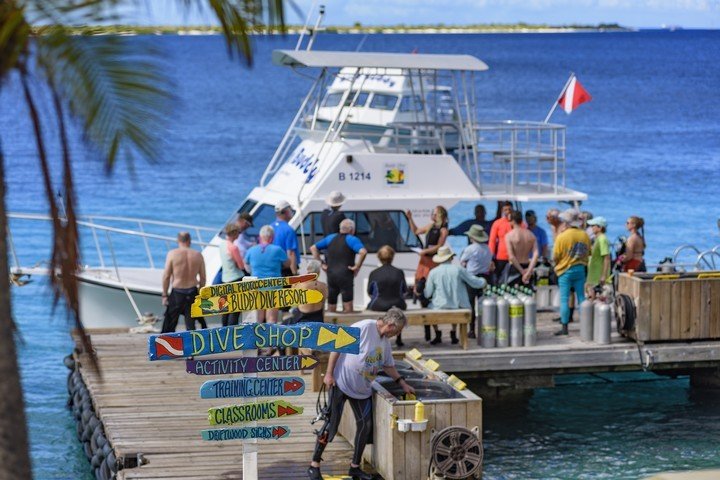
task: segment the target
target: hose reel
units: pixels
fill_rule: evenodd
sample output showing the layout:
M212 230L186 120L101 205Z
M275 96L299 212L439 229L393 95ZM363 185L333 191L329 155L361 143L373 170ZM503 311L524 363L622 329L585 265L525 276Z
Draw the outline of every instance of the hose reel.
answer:
M480 478L482 473L483 448L478 427L471 430L461 427L450 426L438 432L432 431L431 450L430 478L438 477L453 480L460 480L472 478Z
M633 300L630 296L623 294L617 294L615 301L615 309L617 322L616 324L618 333L625 336L627 332L634 330L636 317L636 308Z

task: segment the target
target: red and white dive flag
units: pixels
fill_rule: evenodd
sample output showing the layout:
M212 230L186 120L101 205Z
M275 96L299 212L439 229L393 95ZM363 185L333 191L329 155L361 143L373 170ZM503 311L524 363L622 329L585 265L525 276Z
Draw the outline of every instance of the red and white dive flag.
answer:
M558 103L568 115L569 114L580 105L591 100L592 98L590 94L585 90L578 80L576 76L573 76L565 90L558 100Z

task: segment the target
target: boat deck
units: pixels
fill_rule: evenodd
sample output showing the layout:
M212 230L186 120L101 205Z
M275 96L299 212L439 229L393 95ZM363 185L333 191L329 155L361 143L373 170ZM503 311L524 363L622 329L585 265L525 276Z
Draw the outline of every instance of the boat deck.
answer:
M92 332L92 341L99 358L103 379L87 368L81 367L81 373L91 395L96 414L104 426L106 435L117 457L134 463L140 454L146 463L141 466L123 469L118 472L117 480L152 479L211 480L224 479L242 479L242 445L240 441L208 442L200 439L200 431L208 428L207 408L233 402L228 400L204 400L199 398L199 387L206 380L220 378L187 375L183 361L164 361L150 362L147 358L147 335ZM290 426L291 435L284 439L258 442L259 478L285 480L292 478L303 478L314 448L315 436L310 421L314 417L317 394L312 392L308 385L303 396L289 397L293 404L305 407L304 414L288 418L281 423ZM323 474L346 474L353 448L339 435L327 448L324 455ZM80 364L86 363L81 355ZM308 382L312 375L305 375Z

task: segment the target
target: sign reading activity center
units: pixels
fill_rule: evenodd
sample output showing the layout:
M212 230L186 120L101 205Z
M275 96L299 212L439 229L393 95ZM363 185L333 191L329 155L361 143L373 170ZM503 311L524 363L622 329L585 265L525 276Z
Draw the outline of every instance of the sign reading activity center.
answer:
M209 408L208 413L208 418L210 425L231 425L257 421L271 420L277 418L301 414L303 413L303 407L295 406L283 400L265 401L263 402Z
M274 290L254 290L204 298L197 296L191 307L191 313L192 317L198 317L255 310L282 308L301 305L319 303L324 299L322 293L316 290L282 288Z
M209 355L240 350L255 349L275 347L279 348L294 347L333 352L359 354L360 328L348 327L313 322L289 326L273 324L244 323L232 326L156 335L152 335L148 338L150 360L162 360L185 357Z
M300 283L317 279L317 273L308 274L285 277L277 277L248 281L244 281L215 285L202 287L199 292L199 296L204 299L215 297L223 296L234 293L240 293L254 290L285 287Z
M279 396L294 396L303 395L305 388L305 384L303 379L299 377L283 377L279 378L271 377L265 377L261 378L247 378L220 380L213 380L205 382L200 389L200 395L202 399L217 398L245 398Z
M309 370L313 369L318 365L318 361L316 357L309 355L295 355L291 356L247 357L200 360L186 360L186 372L197 375L222 375L242 373L255 373Z
M259 426L257 427L223 428L219 429L214 429L202 430L201 433L203 440L210 441L239 440L253 439L270 440L275 440L289 436L291 429L287 426Z

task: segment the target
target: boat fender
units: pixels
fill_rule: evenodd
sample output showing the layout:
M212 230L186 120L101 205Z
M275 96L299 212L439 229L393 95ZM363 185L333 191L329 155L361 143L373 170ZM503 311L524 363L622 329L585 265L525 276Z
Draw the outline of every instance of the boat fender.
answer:
M94 451L102 447L101 446L99 442L99 437L102 436L104 437L103 427L101 423L95 427L91 436L91 445Z
M97 468L104 462L104 458L101 451L96 451L94 455L92 457L90 462L92 467L93 468Z
M85 442L84 444L83 442L83 446L85 454L89 461L92 457L92 453L91 451L89 442Z
M72 356L73 355L67 355L63 360L63 364L69 369L73 370L75 367L75 362Z
M112 450L110 450L106 457L106 464L107 462L109 468L113 473L117 472L118 467L117 462L116 456Z

